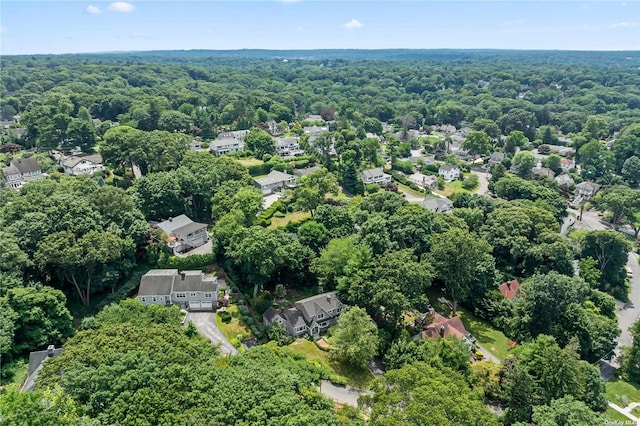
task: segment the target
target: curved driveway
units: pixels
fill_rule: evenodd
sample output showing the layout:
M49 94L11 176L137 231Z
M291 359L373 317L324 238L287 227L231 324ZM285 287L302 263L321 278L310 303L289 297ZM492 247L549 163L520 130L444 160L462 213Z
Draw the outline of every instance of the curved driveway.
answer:
M188 312L187 316L185 319L185 324L188 324L188 321L192 321L196 326L200 334L210 340L214 344L219 344L219 350L222 355L233 354L237 354L238 351L221 332L218 327L215 320L215 313L210 311L206 312Z

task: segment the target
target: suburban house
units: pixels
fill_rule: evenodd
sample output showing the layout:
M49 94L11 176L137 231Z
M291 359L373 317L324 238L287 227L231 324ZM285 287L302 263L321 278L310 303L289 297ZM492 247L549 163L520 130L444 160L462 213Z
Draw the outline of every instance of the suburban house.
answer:
M504 297L509 300L515 301L519 295L520 284L518 280L512 280L507 282L500 285L499 290Z
M551 152L559 154L560 156L573 158L571 157L575 156L575 150L572 148L565 146L547 144L543 144L545 145L549 148L549 152ZM538 149L540 152L540 147ZM542 144L541 147L543 146Z
M437 189L438 181L438 177L431 175L425 175L421 173L415 173L409 176L409 180L421 187L427 189Z
M391 182L392 178L391 175L385 174L381 167L371 169L365 170L359 174L365 185L368 184L374 184L385 185Z
M554 179L558 184L561 187L565 188L569 188L570 186L575 184L574 180L567 174L562 174L560 175L555 177Z
M53 345L49 345L46 350L31 352L29 356L28 375L21 389L23 392L28 391L34 388L36 379L45 362L51 358L59 356L62 352L62 348L57 348Z
M460 170L458 166L452 165L441 165L438 171L439 175L443 176L444 180L448 182L454 181L459 179L460 175Z
M456 316L452 318L447 318L438 313L432 308L430 308L427 313L423 315L416 321L416 325L421 326L423 330L415 337L422 339L433 339L444 338L451 335L465 342L471 347L473 346L473 342L469 338L469 334L465 328L459 316Z
M216 277L208 277L200 270L184 271L179 273L177 269L160 269L158 270L151 270L141 277L138 295L138 299L142 304L167 306L176 305L183 309L198 310L214 310L217 306L219 287Z
M501 152L493 152L490 157L489 160L489 164L495 164L500 163L504 160L505 156L505 153Z
M307 134L313 136L318 136L329 131L329 127L327 126L319 126L313 125L315 126L305 127L303 129L305 134Z
M554 171L548 168L544 167L540 167L533 170L531 176L536 179L542 178L543 177L547 177L551 179L555 178L555 173Z
M291 336L299 336L304 334L308 334L316 338L319 337L320 332L337 323L338 318L343 309L344 305L337 296L335 292L328 292L295 302L293 306L283 310L277 310L272 307L268 308L263 315L263 321L264 325L271 325L278 323L284 326L288 331Z
M595 183L590 181L586 181L576 185L575 190L575 194L576 198L580 198L586 200L590 199L593 196L601 189L601 185Z
M196 139L195 139L190 143L189 143L188 147L190 151L198 151L202 150L202 145L200 140Z
M207 231L207 225L205 224L194 222L184 214L159 223L156 226L164 232L169 238L169 247L173 249L173 253L182 253L203 245L208 242L209 238Z
M105 171L101 154L82 154L80 155L74 155L66 157L64 156L58 160L58 165L63 168L65 173L74 176L85 174L93 175L94 172L99 171Z
M236 152L244 150L245 145L243 141L239 139L233 138L224 138L220 139L217 139L210 142L209 147L211 153L217 156Z
M575 168L576 166L575 161L571 159L567 158L563 158L562 160L561 158L561 168L564 172L568 172L570 170Z
M23 158L12 160L9 166L3 168L3 173L5 177L5 186L12 189L18 190L27 182L45 177L46 175L42 173L40 167L34 158L30 157L31 158Z
M293 188L296 186L297 176L274 170L264 177L254 179L255 185L262 190L263 195L268 195L279 190L289 188Z
M304 151L300 149L299 142L299 138L295 137L287 137L283 138L279 138L275 140L275 148L278 155L284 158L289 157L301 156L304 155Z
M312 174L323 169L319 166L311 166L313 167L309 167L302 169L295 169L293 173L294 173L294 175L298 177L307 176Z
M240 130L236 131L232 131L224 132L218 134L218 138L221 139L230 139L228 138L236 139L244 141L245 138L249 131L247 130Z
M453 208L453 202L449 199L445 197L425 197L424 201L421 204L423 207L434 212L445 213L452 212Z

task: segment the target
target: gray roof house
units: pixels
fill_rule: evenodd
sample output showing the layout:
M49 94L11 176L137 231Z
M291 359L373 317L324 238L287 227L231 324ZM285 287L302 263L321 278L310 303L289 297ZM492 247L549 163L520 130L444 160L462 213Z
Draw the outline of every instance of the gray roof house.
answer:
M438 174L442 176L446 181L450 182L459 179L460 175L460 170L458 166L452 165L443 165L439 167Z
M287 188L294 188L297 181L297 176L275 170L273 170L266 176L254 179L254 182L257 187L261 189L263 195L268 195L278 190L281 190Z
M424 201L421 204L423 207L434 212L445 213L451 212L453 209L453 202L445 197L425 197Z
M300 149L298 137L285 137L283 138L279 138L275 140L275 148L278 155L284 158L288 158L293 157L300 156L304 155L304 151Z
M294 175L299 177L306 176L310 175L323 169L319 166L311 166L313 167L309 167L302 169L295 169L293 173L294 173Z
M62 348L57 348L53 345L49 345L46 350L31 352L29 355L28 375L21 389L23 391L30 391L35 386L35 382L43 365L48 359L59 356L62 352Z
M5 177L5 186L12 189L18 190L27 182L45 177L46 175L42 173L40 167L34 158L30 157L31 158L23 158L12 160L9 166L3 168L3 173Z
M141 303L166 306L176 305L183 309L196 310L214 310L217 305L219 286L216 277L206 277L203 272L198 270L186 271L179 273L177 269L161 269L157 270L151 270L142 276L138 293L138 299Z
M391 182L391 175L385 174L381 167L365 170L360 174L364 184L374 184L385 185Z
M489 159L489 163L492 164L494 164L499 163L503 161L505 157L505 153L501 152L493 152L490 157Z
M585 181L576 185L575 189L575 193L576 197L580 197L583 199L587 200L596 194L600 189L601 185L595 183L590 181Z
M337 323L337 319L342 311L344 306L335 292L328 292L295 302L293 306L279 311L271 307L263 314L263 324L268 325L278 323L284 326L292 336L299 336L304 334L308 334L315 337L319 336L320 332Z
M437 189L438 181L438 177L431 175L425 175L421 173L415 173L411 175L410 174L409 178L412 182L421 187L427 189Z
M567 174L562 174L560 175L555 177L554 180L562 187L568 187L574 184L575 183L573 179Z
M183 253L192 249L203 245L209 240L209 236L207 232L207 225L205 224L194 222L184 214L159 223L156 226L169 236L169 247L176 253Z
M225 154L233 153L244 150L245 146L243 139L231 138L220 138L222 139L217 139L210 142L209 147L211 153L217 156Z
M85 174L93 175L94 172L106 170L103 164L103 157L99 154L82 154L78 155L74 155L66 157L61 157L58 162L59 166L63 168L65 173L74 176Z

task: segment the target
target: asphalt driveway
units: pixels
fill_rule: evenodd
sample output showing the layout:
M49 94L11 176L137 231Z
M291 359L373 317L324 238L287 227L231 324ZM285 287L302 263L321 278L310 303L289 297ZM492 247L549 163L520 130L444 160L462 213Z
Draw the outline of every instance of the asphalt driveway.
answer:
M185 324L188 324L188 321L192 321L196 326L200 334L210 340L214 344L220 344L219 349L220 353L224 355L231 354L237 354L238 352L236 348L229 342L219 329L215 320L215 312L189 312L185 320Z

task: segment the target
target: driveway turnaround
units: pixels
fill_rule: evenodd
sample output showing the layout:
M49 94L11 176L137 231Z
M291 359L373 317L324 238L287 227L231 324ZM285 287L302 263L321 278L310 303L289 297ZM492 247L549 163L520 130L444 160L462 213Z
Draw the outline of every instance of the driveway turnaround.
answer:
M220 344L219 350L221 354L237 354L238 352L236 348L231 344L218 328L215 319L215 312L189 312L185 320L185 324L188 324L188 321L192 321L196 326L200 334L210 340L214 344Z

